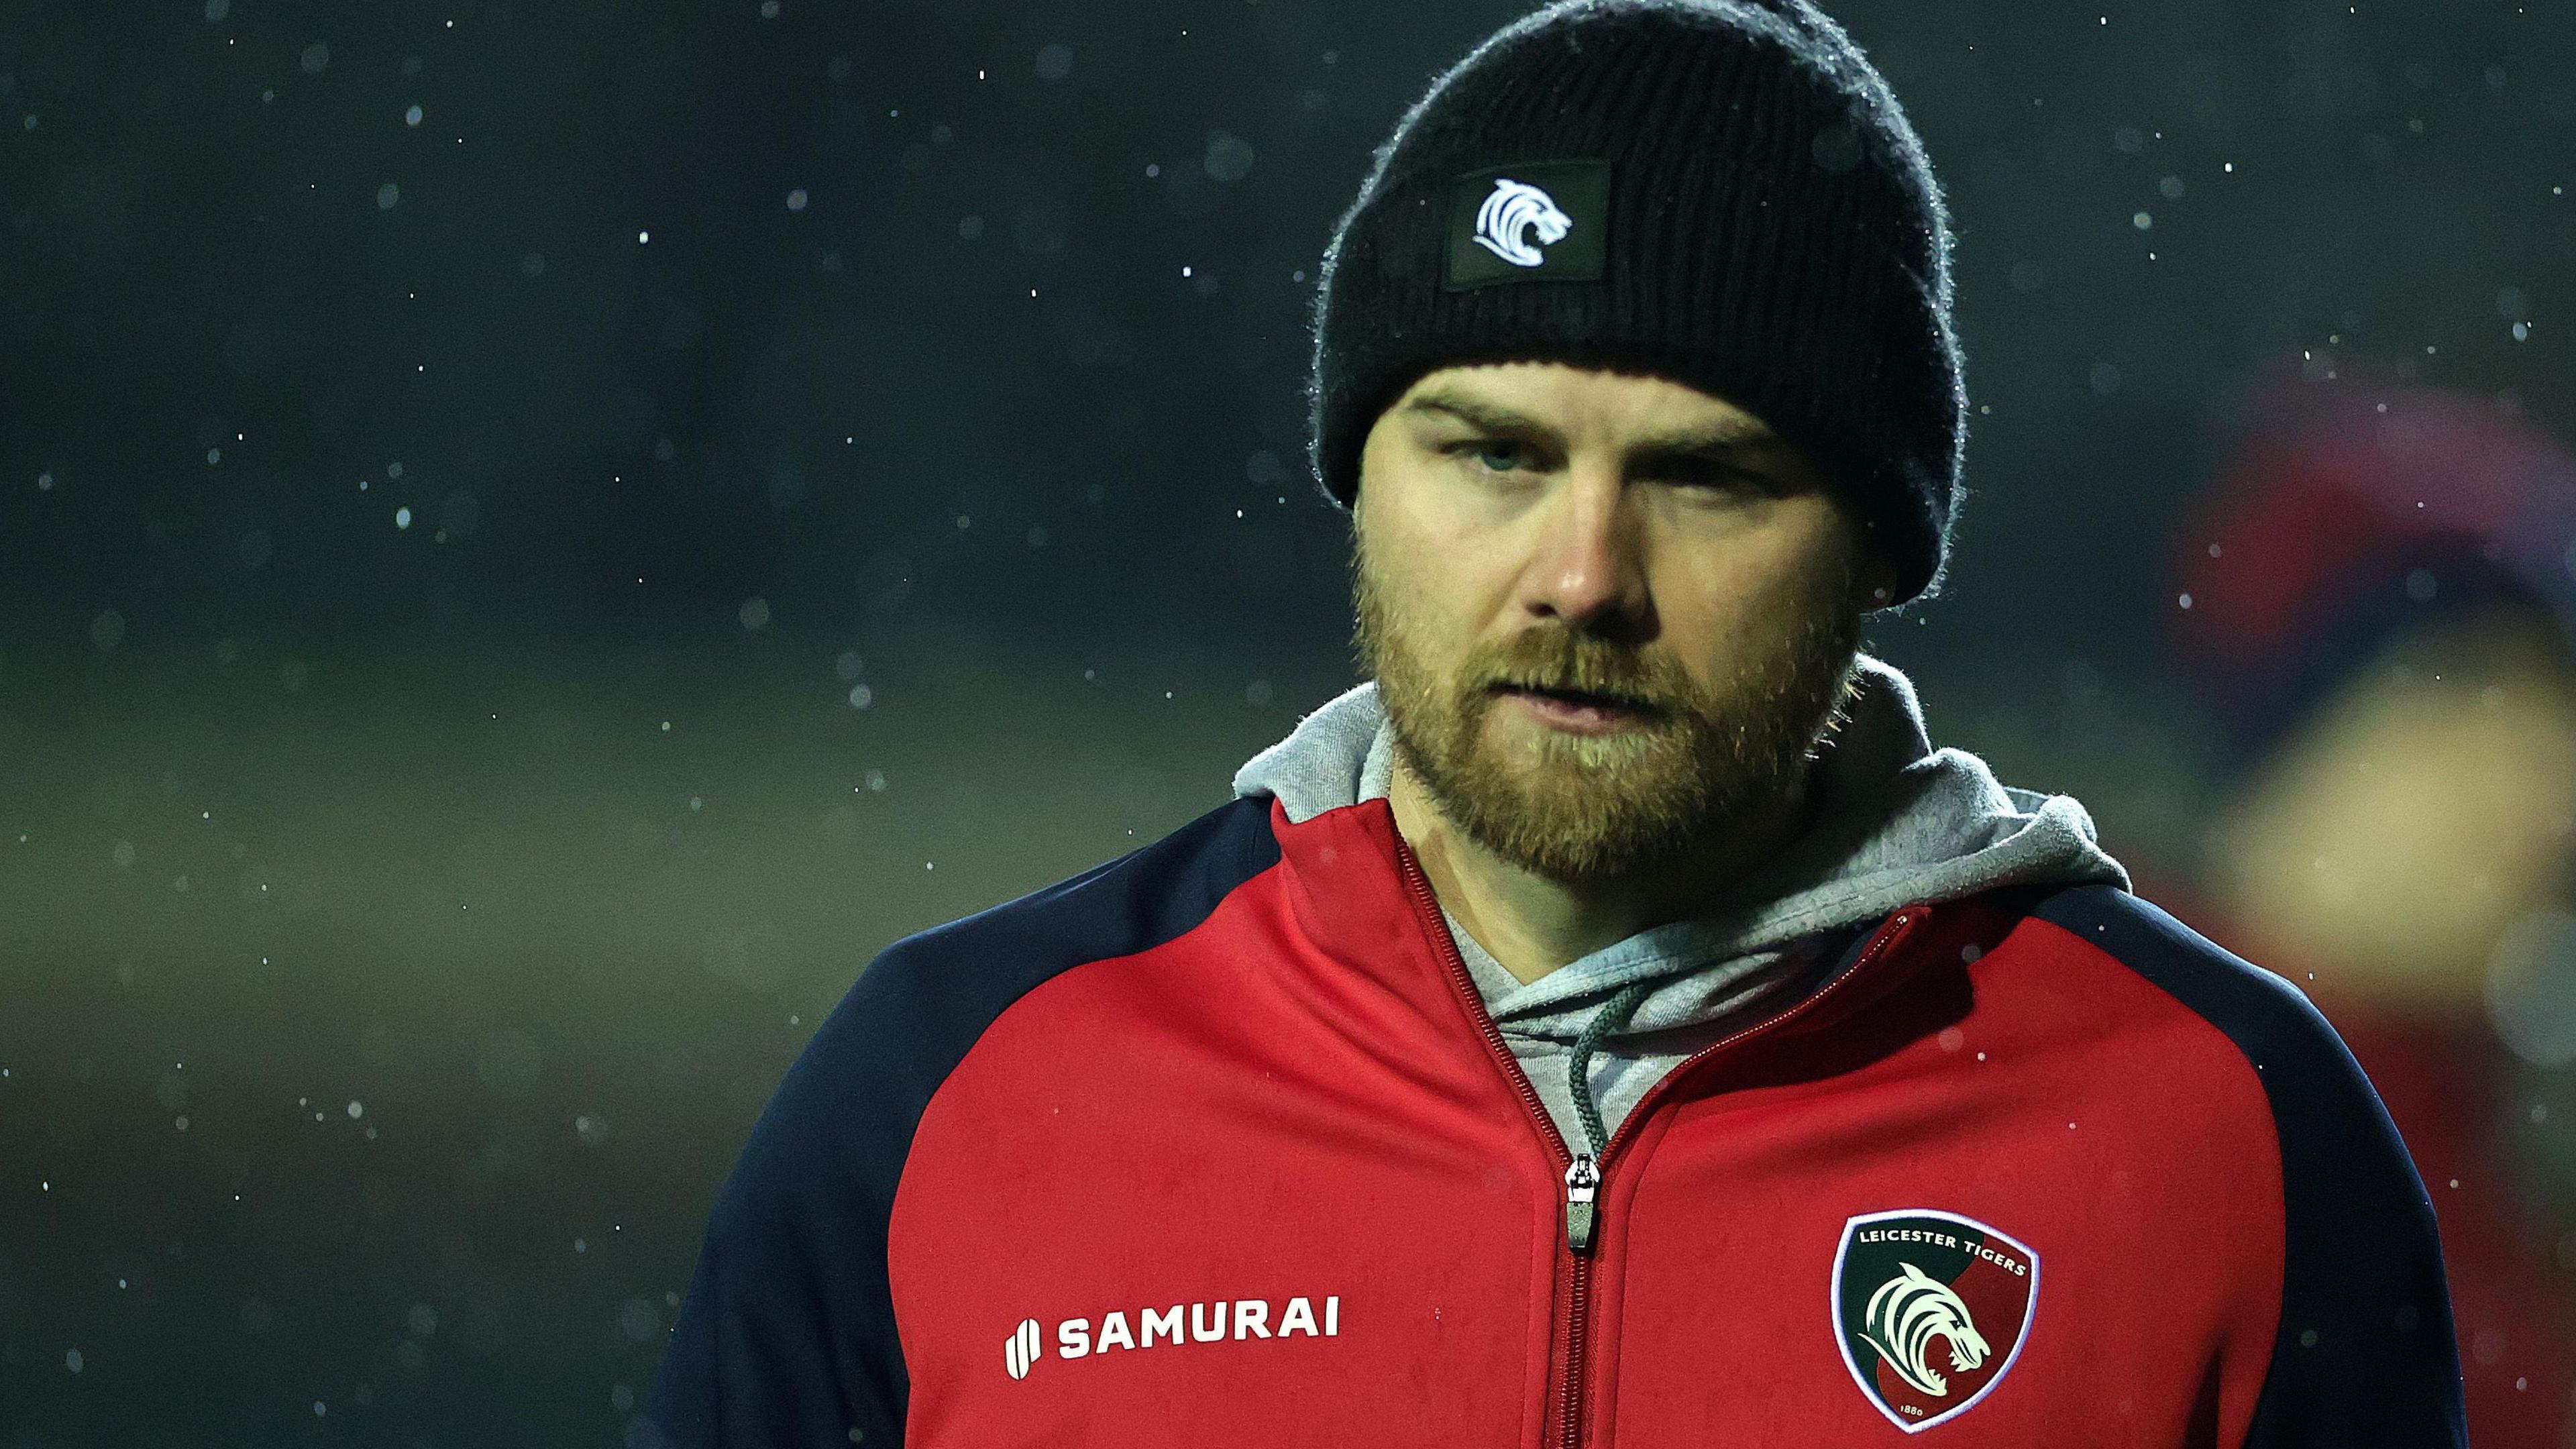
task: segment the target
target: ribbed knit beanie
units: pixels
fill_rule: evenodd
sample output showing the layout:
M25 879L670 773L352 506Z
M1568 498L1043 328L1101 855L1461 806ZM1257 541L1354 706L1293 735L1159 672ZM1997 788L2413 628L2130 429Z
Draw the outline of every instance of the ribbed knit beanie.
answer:
M1325 495L1346 510L1356 497L1363 440L1381 413L1429 371L1479 362L1546 360L1677 380L1748 410L1812 458L1868 528L1873 547L1900 580L1889 608L1937 589L1959 500L1966 403L1952 309L1948 215L1922 146L1886 84L1836 23L1803 0L1560 0L1501 29L1440 77L1395 127L1326 250L1311 317L1310 458Z

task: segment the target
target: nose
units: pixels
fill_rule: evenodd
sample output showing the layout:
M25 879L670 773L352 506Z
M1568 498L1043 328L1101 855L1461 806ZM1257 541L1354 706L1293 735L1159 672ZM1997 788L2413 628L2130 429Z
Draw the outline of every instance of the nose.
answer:
M1535 512L1538 540L1523 582L1523 605L1530 614L1556 617L1567 626L1587 632L1608 633L1642 621L1646 612L1640 519L1614 466L1570 466L1548 504Z

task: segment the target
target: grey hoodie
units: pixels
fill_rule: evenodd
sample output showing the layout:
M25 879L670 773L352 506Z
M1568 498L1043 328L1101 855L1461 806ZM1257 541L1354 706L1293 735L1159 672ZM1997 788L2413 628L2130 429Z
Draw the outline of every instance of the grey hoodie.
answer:
M2093 821L2077 799L2003 786L1978 756L1952 747L1932 748L1911 681L1886 662L1862 653L1848 722L1816 762L1817 806L1806 834L1691 917L1656 926L1585 956L1523 986L1443 907L1444 917L1485 1004L1571 1149L1583 1152L1587 1140L1569 1082L1568 1057L1580 1032L1609 999L1633 983L1652 982L1631 1017L1601 1038L1586 1075L1606 1131L1613 1131L1654 1083L1693 1051L1823 985L1820 969L1849 937L1905 903L1955 898L2014 883L2107 881L2130 888L2127 871L2099 847ZM1387 795L1393 767L1393 734L1371 680L1328 702L1236 772L1236 796L1275 795L1292 822Z

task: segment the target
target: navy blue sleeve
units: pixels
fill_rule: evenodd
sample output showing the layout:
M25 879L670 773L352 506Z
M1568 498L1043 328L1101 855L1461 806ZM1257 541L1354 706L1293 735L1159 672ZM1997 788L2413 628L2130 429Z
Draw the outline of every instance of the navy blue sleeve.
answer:
M698 1262L631 1449L846 1449L851 1443L890 1448L902 1444L909 1383L891 1299L886 1242L895 1191L929 1098L989 1025L1019 997L1070 966L1144 950L1181 934L1209 915L1227 892L1278 859L1263 796L1222 806L1152 845L1031 895L898 941L872 961L789 1069L718 1194Z
M2112 886L2084 886L2051 896L2035 913L2098 945L2225 1033L2261 1075L2281 1145L2285 1242L2280 1321L2268 1375L2245 1442L2248 1449L2339 1449L2355 1445L2462 1446L2466 1443L2461 1376L2434 1212L2411 1158L2376 1093L2339 1037L2296 986L2229 953L2158 907Z

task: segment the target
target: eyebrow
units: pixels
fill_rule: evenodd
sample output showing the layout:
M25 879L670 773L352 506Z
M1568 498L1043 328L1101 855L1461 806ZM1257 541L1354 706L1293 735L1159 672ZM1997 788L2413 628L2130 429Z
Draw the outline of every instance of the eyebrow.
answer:
M1765 450L1783 445L1785 440L1755 419L1651 436L1632 450L1633 455L1651 458L1677 458ZM1500 434L1517 433L1555 440L1556 433L1544 423L1518 412L1444 391L1431 391L1417 397L1402 409L1408 413L1446 414L1479 429Z

